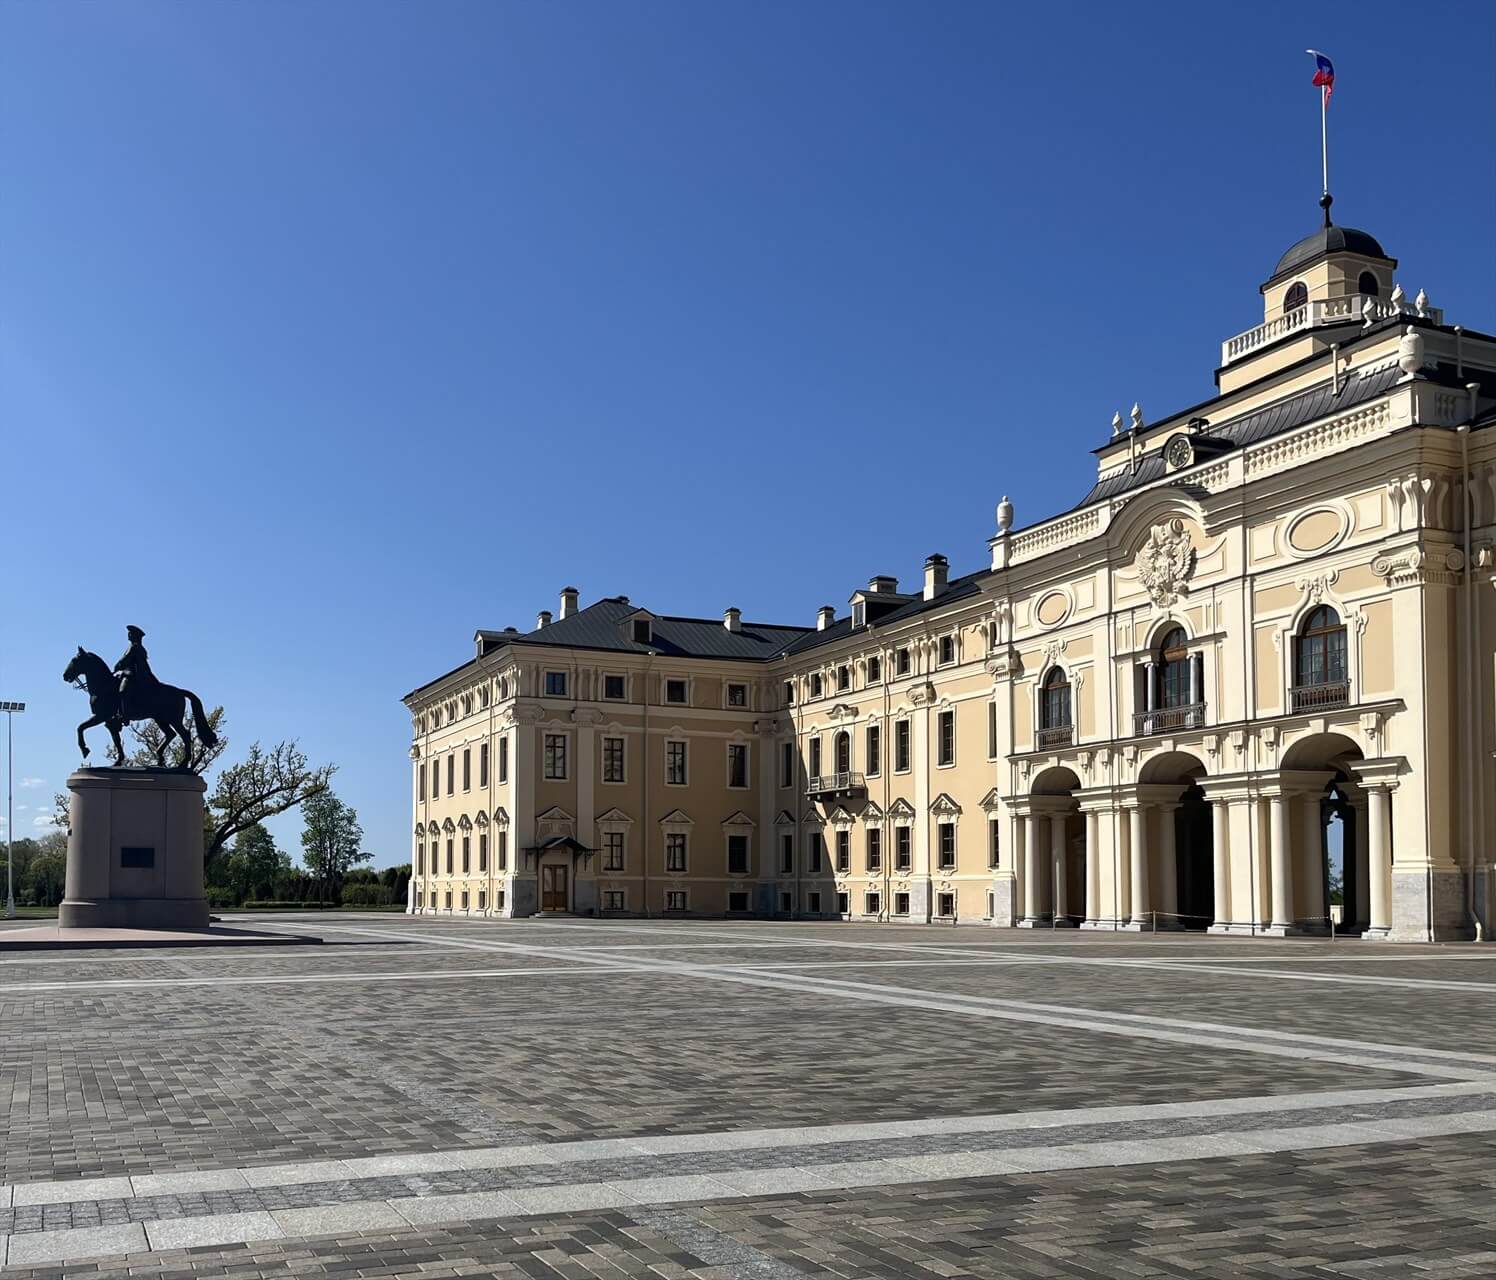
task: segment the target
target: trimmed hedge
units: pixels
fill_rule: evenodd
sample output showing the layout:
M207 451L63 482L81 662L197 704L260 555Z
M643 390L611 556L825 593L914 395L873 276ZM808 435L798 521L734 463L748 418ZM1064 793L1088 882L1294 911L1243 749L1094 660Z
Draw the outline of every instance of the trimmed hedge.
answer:
M336 909L340 905L335 901L248 900L243 905L244 909L261 910L295 910L300 909L319 910Z

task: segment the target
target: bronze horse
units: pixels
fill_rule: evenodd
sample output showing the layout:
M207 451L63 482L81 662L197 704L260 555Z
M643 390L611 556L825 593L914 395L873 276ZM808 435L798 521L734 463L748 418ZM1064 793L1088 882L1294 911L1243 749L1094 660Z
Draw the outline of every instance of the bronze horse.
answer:
M77 737L82 754L86 759L90 753L83 734L85 730L103 724L107 726L113 740L116 766L125 763L125 754L119 733L125 723L141 720L154 720L163 735L157 754L157 766L164 769L167 745L178 737L181 741L181 757L176 768L189 768L192 756L192 740L185 722L186 703L190 700L198 741L204 747L215 746L217 739L198 696L190 691L157 682L150 683L138 689L131 685L129 707L122 707L118 679L103 658L80 647L63 672L64 682L75 683L81 680L90 700L91 717L78 726Z

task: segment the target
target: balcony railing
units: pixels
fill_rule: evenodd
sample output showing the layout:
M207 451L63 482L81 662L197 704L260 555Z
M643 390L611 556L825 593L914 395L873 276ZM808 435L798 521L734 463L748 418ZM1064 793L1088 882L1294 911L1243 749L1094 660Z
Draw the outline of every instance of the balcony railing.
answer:
M809 779L808 794L811 799L833 796L851 796L866 793L865 776L859 772L844 771L831 774L813 776Z
M1204 728L1205 720L1205 704L1201 702L1182 706L1162 708L1136 713L1134 717L1134 732L1136 736L1147 736L1184 729Z
M1036 736L1036 745L1038 749L1043 750L1069 745L1073 739L1073 725L1065 724L1038 729Z
M1297 686L1290 688L1290 703L1293 712L1298 712L1343 707L1349 703L1349 686L1347 681L1340 681Z
M1444 322L1442 309L1424 305L1420 308L1415 302L1404 301L1400 304L1367 295L1354 295L1340 298L1315 300L1222 342L1222 366L1227 365L1250 354L1254 351L1290 334L1326 325L1343 324L1354 321L1378 321L1400 315L1409 315L1428 319L1437 324Z

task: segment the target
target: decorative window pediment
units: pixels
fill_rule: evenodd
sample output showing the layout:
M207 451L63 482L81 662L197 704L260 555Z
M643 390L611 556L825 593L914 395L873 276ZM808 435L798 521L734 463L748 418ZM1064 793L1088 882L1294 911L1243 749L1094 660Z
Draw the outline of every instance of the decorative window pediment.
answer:
M693 819L682 810L677 808L664 815L659 821L662 827L688 827L694 825Z
M939 816L959 816L962 811L961 806L951 798L948 793L941 793L931 804L931 812Z
M574 817L559 806L553 806L537 815L537 822L552 821L574 822Z
M739 809L724 820L721 825L725 827L733 827L754 828L756 824L753 819Z
M442 830L449 833L455 832L456 827L452 819L449 817L444 820L442 826Z
M832 827L847 828L853 824L853 815L843 806L837 805L827 818Z
M536 836L537 842L563 837L575 837L575 818L559 806L553 806L536 817Z
M418 837L425 836L425 825L420 822L416 822L414 829L414 834Z
M812 810L806 814L803 820L804 824L808 827L820 827L824 825L824 821L817 811Z
M774 825L779 826L794 826L795 820L788 810L781 810L774 820Z
M908 801L901 797L892 804L888 811L888 816L897 823L904 824L912 822L915 816L915 811Z
M470 819L465 813L459 816L457 826L462 830L466 831L472 829L472 823Z
M613 807L595 819L598 826L605 826L632 825L634 820L619 808Z
M998 788L994 787L984 796L981 802L981 807L990 813L996 810L1000 806L1001 798Z
M489 826L489 818L485 811L479 810L475 816L474 821L474 825L483 828Z
M503 806L497 806L493 813L493 821L496 826L507 828L509 826L510 820L506 810Z
M865 807L860 815L863 822L867 824L877 823L883 820L884 814L878 803L870 801Z

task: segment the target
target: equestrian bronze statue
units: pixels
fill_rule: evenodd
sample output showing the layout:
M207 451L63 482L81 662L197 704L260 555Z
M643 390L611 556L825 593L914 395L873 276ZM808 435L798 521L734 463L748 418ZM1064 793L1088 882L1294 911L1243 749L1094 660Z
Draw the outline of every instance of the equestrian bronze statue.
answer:
M92 716L77 727L78 743L85 760L90 753L83 732L101 724L107 726L113 741L116 766L126 762L120 734L124 724L152 719L163 733L156 755L157 767L164 769L166 749L175 738L181 740L181 755L176 768L190 769L194 749L185 718L186 705L190 701L199 746L207 749L218 742L200 699L195 693L159 682L150 667L141 629L132 625L126 629L130 646L112 670L101 657L80 647L63 672L65 682L79 684L88 694Z

